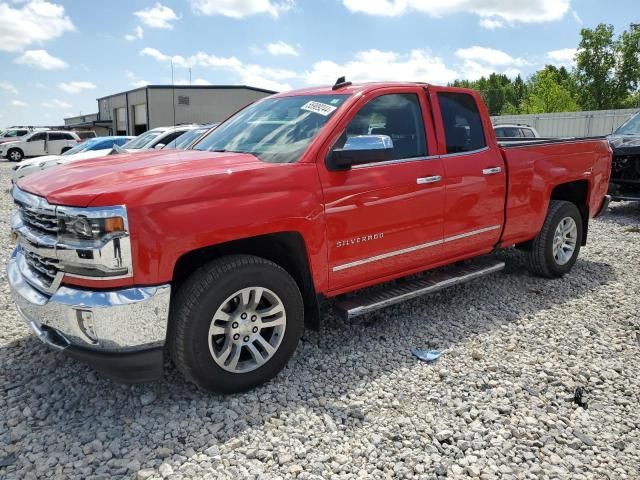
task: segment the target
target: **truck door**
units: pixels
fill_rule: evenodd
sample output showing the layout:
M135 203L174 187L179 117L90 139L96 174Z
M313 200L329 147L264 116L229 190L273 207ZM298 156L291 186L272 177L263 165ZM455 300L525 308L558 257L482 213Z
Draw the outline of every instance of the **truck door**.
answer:
M329 285L331 290L347 290L382 278L417 269L424 269L440 258L442 245L444 194L443 168L440 158L430 155L430 149L435 148L435 134L427 113L429 109L427 97L419 87L382 89L365 96L338 127L327 148L321 151L323 156L318 165L324 195L328 245ZM393 143L392 159L356 165L345 171L331 171L325 160L334 148L342 148L353 136L372 136L377 135L389 137Z
M24 156L28 157L35 156L40 156L45 154L46 132L38 132L31 136L24 144Z
M434 112L437 132L446 181L446 199L444 215L444 255L449 259L488 252L498 243L503 228L506 188L506 175L504 162L493 137L487 134L492 128L487 111L477 94L465 90L445 89L429 87L430 97Z

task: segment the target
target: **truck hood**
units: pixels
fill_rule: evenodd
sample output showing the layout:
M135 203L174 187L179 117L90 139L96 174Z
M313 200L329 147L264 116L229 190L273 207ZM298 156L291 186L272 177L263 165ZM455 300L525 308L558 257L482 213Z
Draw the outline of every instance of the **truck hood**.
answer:
M614 155L619 156L636 155L640 155L640 135L636 136L636 135L629 136L625 135L612 135L607 138L613 151Z
M25 177L17 183L20 189L46 198L48 202L53 204L84 207L90 205L99 195L107 195L112 199L118 199L124 203L126 195L137 190L196 178L230 174L237 171L267 168L275 165L262 162L252 155L240 153L223 153L189 150L191 151L151 151L133 154L123 154L69 163Z

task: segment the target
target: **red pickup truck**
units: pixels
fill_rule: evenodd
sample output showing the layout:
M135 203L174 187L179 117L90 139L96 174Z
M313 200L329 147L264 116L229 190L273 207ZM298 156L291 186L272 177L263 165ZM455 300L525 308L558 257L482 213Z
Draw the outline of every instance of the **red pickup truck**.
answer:
M168 352L180 371L200 388L222 393L246 390L275 377L295 351L304 326L317 327L323 300L330 298L347 319L499 270L505 265L489 255L496 249L518 247L527 257L532 272L551 279L569 272L587 239L588 221L606 207L612 153L606 140L584 139L497 144L486 108L476 91L417 83L376 83L355 85L342 81L331 87L306 89L275 95L248 106L205 136L191 151L156 151L74 163L22 178L11 191L18 210L11 222L18 243L8 266L8 276L19 311L44 343L92 365L99 371L123 381L149 381L162 375L164 354Z

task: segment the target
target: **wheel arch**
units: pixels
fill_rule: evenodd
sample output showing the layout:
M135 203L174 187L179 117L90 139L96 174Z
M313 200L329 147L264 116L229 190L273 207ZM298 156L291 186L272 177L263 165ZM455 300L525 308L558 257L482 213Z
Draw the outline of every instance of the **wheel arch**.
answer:
M558 200L567 201L575 204L580 211L583 222L583 235L581 243L582 246L586 245L588 233L589 215L589 193L590 185L588 180L578 180L556 185L551 192L550 200Z
M23 158L25 157L24 152L24 151L22 148L15 146L7 148L6 157L9 158L10 152L16 150L20 152Z
M180 286L192 272L204 264L214 259L229 255L241 254L257 256L272 261L287 271L297 283L303 297L305 313L305 324L309 329L319 330L320 315L318 298L316 293L306 246L302 235L297 232L279 232L236 240L193 250L181 256L177 261L174 267L172 283L174 292L177 292Z

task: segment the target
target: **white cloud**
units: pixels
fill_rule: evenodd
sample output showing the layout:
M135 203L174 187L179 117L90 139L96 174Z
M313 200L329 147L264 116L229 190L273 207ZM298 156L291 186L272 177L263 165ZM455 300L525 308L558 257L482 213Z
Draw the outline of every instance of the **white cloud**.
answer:
M72 107L72 104L69 103L58 99L54 99L48 102L43 102L41 105L46 108L64 109L68 109Z
M133 41L137 39L143 39L144 35L144 31L141 26L137 26L132 34L128 34L124 36L125 40L129 41Z
M411 11L417 11L435 17L440 17L451 14L462 13L471 13L480 17L482 26L486 28L495 28L505 24L528 23L539 23L560 20L569 11L570 0L534 0L526 1L500 0L389 0L342 0L347 9L353 12L392 17L402 15Z
M133 73L134 72L127 71L126 74L127 79L130 80L132 86L136 88L143 87L148 85L152 82L148 82L148 81L141 78Z
M519 57L515 58L504 51L488 47L474 46L466 48L456 49L455 56L463 62L458 67L460 74L459 78L473 80L482 77L487 77L495 72L504 74L511 78L515 77L522 73L518 67L530 65L530 62Z
M571 13L573 18L577 24L582 25L584 23L582 19L579 15L576 10L571 10Z
M24 108L29 106L28 104L22 101L18 100L12 100L11 103L11 105L17 107Z
M193 10L197 13L205 15L221 15L238 19L257 14L267 14L277 18L281 13L289 10L295 6L295 0L190 0L191 5Z
M144 25L151 28L172 29L173 27L172 22L180 19L172 9L157 2L154 7L134 12L134 15L140 19Z
M329 60L325 60L315 63L310 71L305 72L304 77L309 84L331 84L339 77L345 75L350 80L359 82L370 81L393 80L420 81L445 84L459 77L459 73L447 67L442 59L424 50L416 49L404 54L388 51L374 50L357 52L354 59L342 64Z
M44 70L55 70L64 69L68 67L67 63L61 59L51 55L45 50L39 49L41 50L28 50L14 60L14 63L21 64Z
M41 43L58 37L67 31L74 31L75 27L69 17L65 15L64 7L42 0L33 0L25 3L19 8L14 8L9 4L4 2L0 3L0 51L16 52L34 43Z
M575 56L578 50L574 48L564 48L562 49L555 50L547 52L547 57L553 64L561 66L570 67L575 64Z
M297 49L293 46L282 41L277 41L279 42L269 43L266 47L267 51L272 55L277 56L283 56L281 55L290 56L299 56L300 54Z
M84 90L89 90L97 88L96 85L91 82L87 81L73 81L69 82L63 82L58 84L59 88L68 93L78 93Z
M479 21L480 26L487 29L492 30L504 27L505 25L503 21L496 19L488 18L484 18Z
M482 62L493 66L516 65L520 66L529 64L528 62L521 58L515 58L501 50L485 47L477 46L473 46L468 48L462 48L455 51L455 56L463 60L481 61Z
M3 90L11 94L17 95L19 93L17 89L12 83L3 81L1 82L0 83L0 90Z
M230 72L236 76L241 83L262 88L282 91L291 89L291 85L287 81L297 77L297 73L289 70L244 63L236 57L222 57L201 52L188 57L178 55L170 56L165 54L154 48L145 48L139 53L143 56L148 56L160 62L166 63L173 62L174 66L185 68L201 67Z

